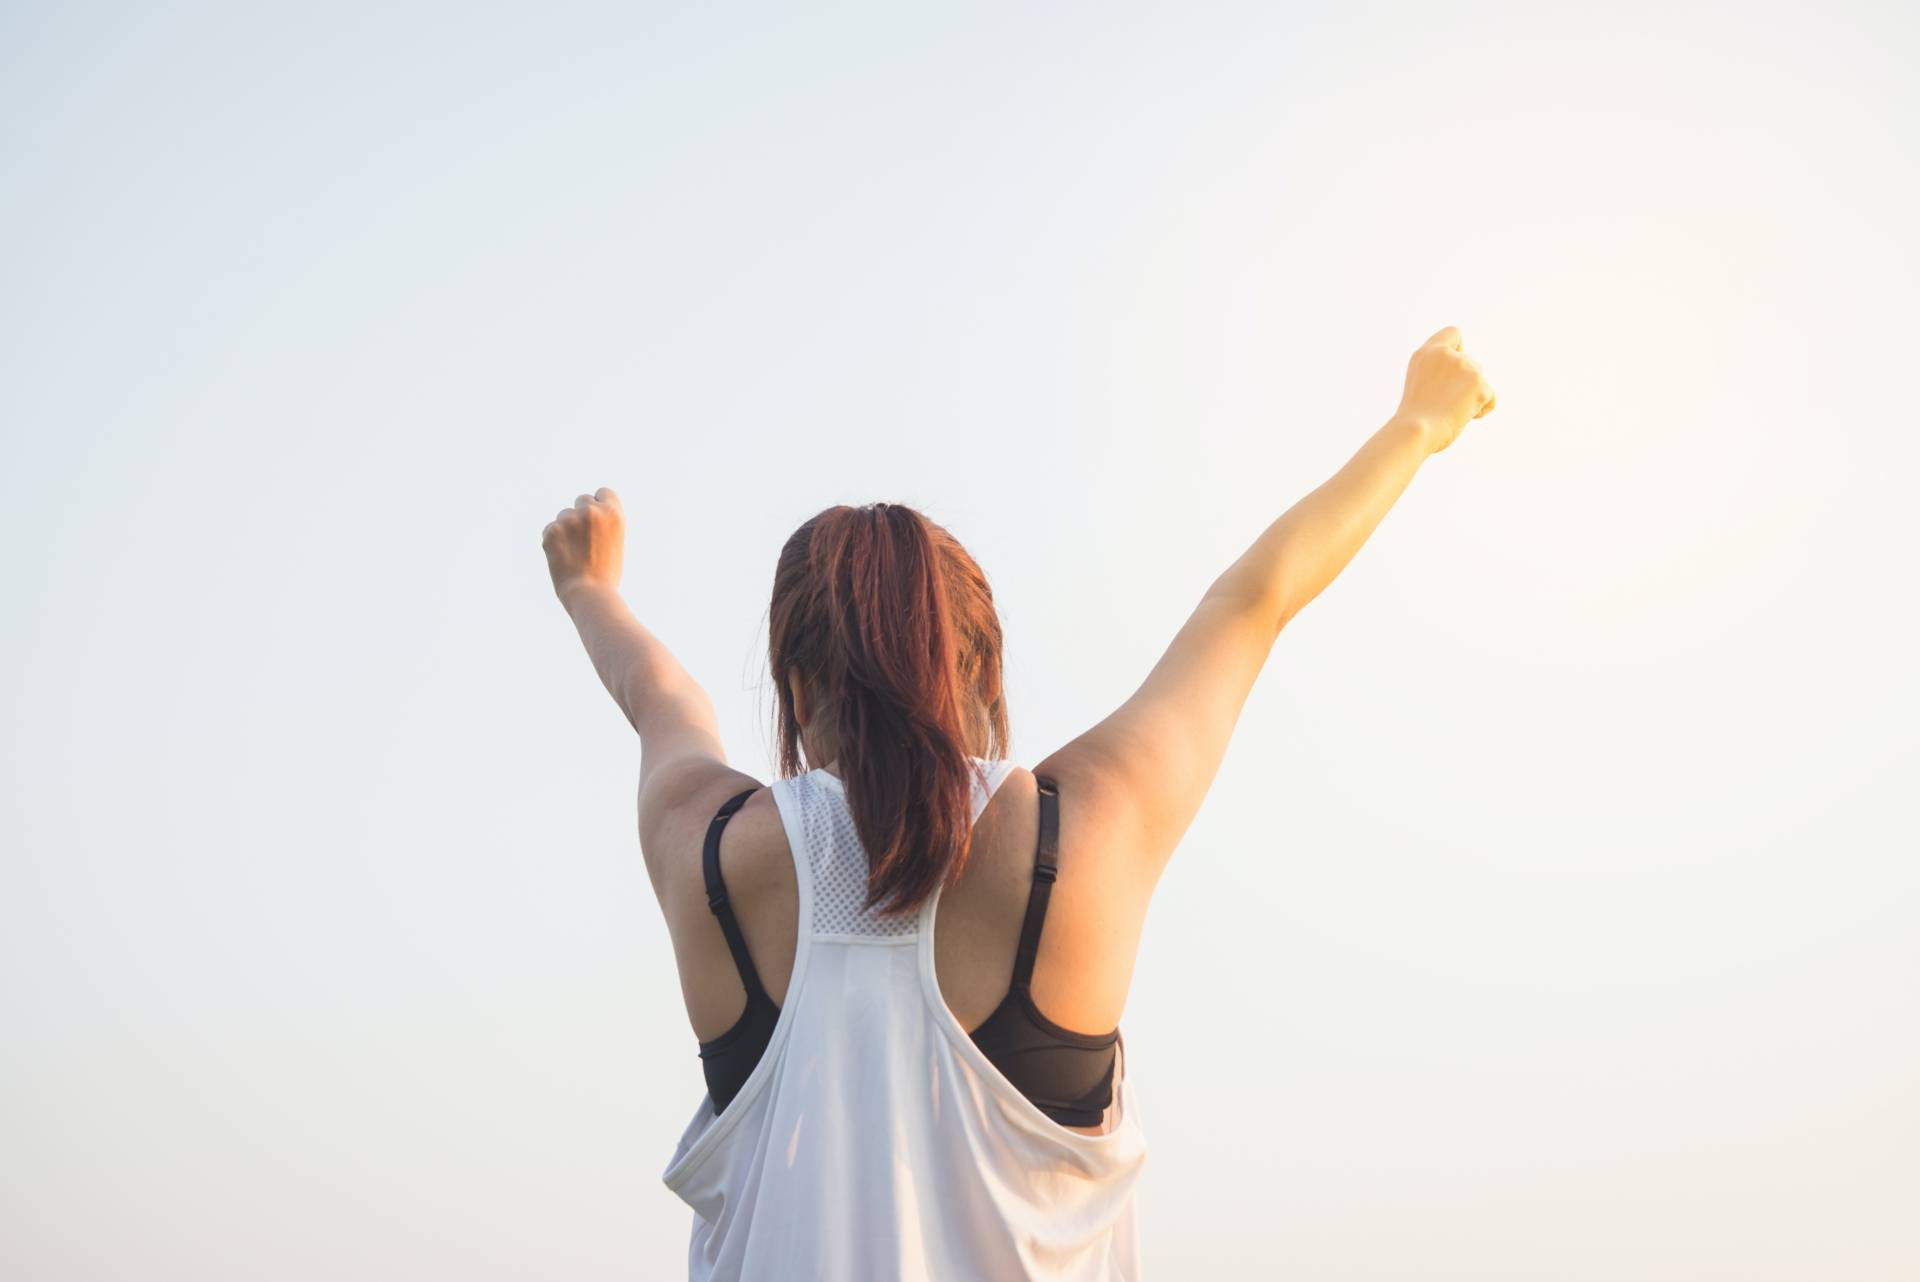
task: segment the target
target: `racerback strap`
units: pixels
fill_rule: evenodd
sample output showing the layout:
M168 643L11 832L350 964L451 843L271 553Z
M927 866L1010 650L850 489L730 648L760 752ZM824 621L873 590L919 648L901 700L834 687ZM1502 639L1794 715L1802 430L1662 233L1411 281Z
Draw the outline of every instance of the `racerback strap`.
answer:
M710 908L718 919L750 1000L764 991L728 899L719 866L720 837L726 822L758 788L753 786L724 802L710 823L703 850L703 872Z
M1022 992L1029 989L1043 923L1050 899L1051 888L1057 874L1058 814L1058 788L1053 778L1035 775L1039 793L1039 836L1031 891L1017 951L1011 987Z

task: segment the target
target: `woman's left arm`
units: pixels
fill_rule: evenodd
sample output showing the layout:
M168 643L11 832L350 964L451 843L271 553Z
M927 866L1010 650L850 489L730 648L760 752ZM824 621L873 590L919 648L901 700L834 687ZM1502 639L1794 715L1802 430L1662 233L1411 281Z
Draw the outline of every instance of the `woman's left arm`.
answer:
M697 903L704 893L700 859L703 831L722 796L758 782L727 765L715 711L709 696L658 638L638 621L619 592L624 542L624 513L616 492L605 487L580 497L543 530L543 541L556 594L572 619L601 680L640 737L642 745L638 797L639 839L656 895L673 920L672 904Z
M604 486L592 495L582 495L543 530L543 542L556 595L572 620L603 684L642 739L641 788L656 770L686 758L708 758L724 767L725 759L715 711L708 695L659 639L637 620L617 589L623 564L624 513L616 492Z

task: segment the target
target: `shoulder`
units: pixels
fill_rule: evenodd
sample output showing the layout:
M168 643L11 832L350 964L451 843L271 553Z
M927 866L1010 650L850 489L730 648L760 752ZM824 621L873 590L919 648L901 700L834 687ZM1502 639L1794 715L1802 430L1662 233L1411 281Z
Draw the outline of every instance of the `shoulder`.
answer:
M977 821L975 831L982 849L1004 853L995 878L1023 893L1030 882L1040 834L1040 780L1049 780L1056 788L1059 820L1057 858L1060 878L1085 883L1096 878L1101 897L1127 903L1138 891L1115 873L1127 863L1118 853L1128 849L1127 813L1120 787L1111 775L1071 753L1058 753L1030 769L1010 767Z
M750 794L726 824L727 871L731 877L737 865L733 852L750 836L781 826L770 786L713 758L688 758L643 774L639 799L639 837L644 859L659 902L671 912L675 906L696 899L704 908L705 894L702 861L707 833L723 804L740 793Z
M1082 880L1097 878L1103 896L1114 908L1141 909L1152 895L1156 879L1149 874L1144 842L1140 791L1124 764L1115 762L1095 746L1083 741L1068 744L1034 766L1023 791L1035 795L1029 808L1037 815L1037 779L1049 779L1057 788L1059 817L1059 858L1062 880L1079 871Z

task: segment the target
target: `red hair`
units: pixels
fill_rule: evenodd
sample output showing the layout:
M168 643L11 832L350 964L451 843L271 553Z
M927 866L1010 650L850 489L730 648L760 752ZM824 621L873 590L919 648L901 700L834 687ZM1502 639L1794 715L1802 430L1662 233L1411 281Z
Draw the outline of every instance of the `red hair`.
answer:
M947 877L958 876L970 851L974 758L1003 759L1010 735L1001 679L1002 630L987 579L975 561L947 531L907 505L883 503L829 507L802 524L787 541L778 559L769 616L770 667L778 694L778 767L782 778L801 773L801 732L789 679L797 677L807 692L809 731L830 748L869 862L868 907L885 900L882 913L913 913Z

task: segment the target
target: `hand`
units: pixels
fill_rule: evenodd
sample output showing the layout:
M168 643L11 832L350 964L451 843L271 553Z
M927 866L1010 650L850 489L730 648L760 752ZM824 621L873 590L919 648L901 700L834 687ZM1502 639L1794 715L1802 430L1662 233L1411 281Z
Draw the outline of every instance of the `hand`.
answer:
M1410 357L1401 404L1395 416L1424 424L1433 454L1445 449L1458 437L1466 423L1495 409L1495 394L1482 375L1479 365L1461 352L1462 338L1459 328L1448 326L1437 332Z
M624 512L617 493L604 486L591 495L581 494L572 507L563 509L543 530L543 543L556 595L565 603L569 593L583 586L617 587L622 573L624 540Z

